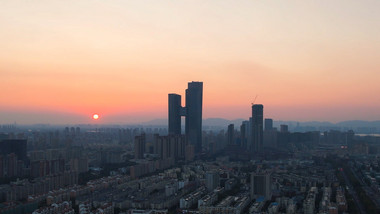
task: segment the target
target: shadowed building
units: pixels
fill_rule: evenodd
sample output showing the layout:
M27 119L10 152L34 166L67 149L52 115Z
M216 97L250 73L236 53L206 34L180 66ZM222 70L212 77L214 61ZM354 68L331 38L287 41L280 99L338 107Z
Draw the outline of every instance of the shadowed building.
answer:
M241 145L244 149L245 148L247 147L246 143L247 145L247 127L249 124L245 121L243 121L240 127L240 131Z
M24 161L24 163L27 159L27 148L26 150L27 144L27 140L19 139L7 139L5 140L1 140L0 143L0 155L7 155L11 153L13 153L16 155L18 159Z
M280 132L285 133L289 132L288 131L288 125L280 125Z
M218 172L207 172L205 176L206 180L206 186L208 191L210 192L217 188L219 185L220 187L220 177Z
M234 128L234 124L230 124L229 126L228 124L228 130L227 134L228 144L231 145L235 144L235 139L234 134L235 130Z
M143 159L144 157L146 141L146 137L145 134L141 134L140 136L135 136L134 145L134 151L135 155L134 158L137 159Z
M271 190L271 174L269 173L257 173L253 172L252 174L251 172L250 183L250 194L252 199L255 198L255 199L261 196L264 196L266 200L270 200L271 198L272 193Z
M259 104L254 104L256 105L252 105L252 147L251 147L253 152L258 152L262 150L263 144L263 105Z
M169 94L168 97L168 126L169 134L174 134L178 135L181 134L181 95L175 94Z
M186 151L185 152L186 146L186 139L184 135L176 135L160 136L157 134L155 135L154 136L154 154L158 155L159 158L163 160L170 159L178 160L179 159L185 159Z
M247 131L247 147L248 151L252 151L253 149L253 132L252 134L253 130L253 121L252 117L250 117L248 122Z
M186 135L188 142L194 146L195 153L200 153L202 150L202 109L203 87L203 82L188 82L188 88L186 91L186 120L185 125Z
M263 136L263 141L264 147L270 147L275 148L277 147L277 143L278 135L277 129L273 129L271 130L265 130Z
M185 129L186 141L190 144L194 146L194 153L199 154L202 150L202 110L203 88L203 82L188 82L188 89L186 89L186 106L184 107L181 106L181 96L177 94L168 94L168 123L169 135L181 135L181 116L185 116Z
M265 120L265 130L272 130L273 128L273 119L267 118Z

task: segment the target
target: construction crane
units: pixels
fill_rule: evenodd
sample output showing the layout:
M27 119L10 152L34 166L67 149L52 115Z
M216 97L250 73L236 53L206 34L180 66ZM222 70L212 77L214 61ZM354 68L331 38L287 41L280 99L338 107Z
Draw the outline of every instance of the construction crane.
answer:
M258 96L259 95L256 95L253 102L251 103L252 107L254 105L256 100Z

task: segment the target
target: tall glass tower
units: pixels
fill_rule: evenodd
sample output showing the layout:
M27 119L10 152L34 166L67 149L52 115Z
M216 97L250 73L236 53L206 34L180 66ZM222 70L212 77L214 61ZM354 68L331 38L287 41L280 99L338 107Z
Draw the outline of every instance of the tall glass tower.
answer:
M262 150L263 144L263 105L259 104L254 104L256 105L252 105L252 148L253 152L258 152Z
M200 153L202 150L202 111L203 89L203 82L188 82L188 88L186 91L186 117L185 126L186 136L189 144L194 145L194 149L195 153Z
M169 134L181 134L181 95L175 94L169 94L168 97L168 129Z

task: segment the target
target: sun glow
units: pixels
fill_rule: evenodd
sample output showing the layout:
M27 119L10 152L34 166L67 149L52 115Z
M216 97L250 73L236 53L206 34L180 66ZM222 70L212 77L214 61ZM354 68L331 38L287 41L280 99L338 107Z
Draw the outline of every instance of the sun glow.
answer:
M92 118L95 120L98 120L99 119L99 115L97 114L93 114Z

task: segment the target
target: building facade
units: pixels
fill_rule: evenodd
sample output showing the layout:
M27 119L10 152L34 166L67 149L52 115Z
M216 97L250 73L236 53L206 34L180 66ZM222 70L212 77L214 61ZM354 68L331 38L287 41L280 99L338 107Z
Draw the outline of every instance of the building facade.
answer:
M175 94L169 94L168 97L168 130L169 134L181 134L181 95Z
M250 190L251 198L257 198L261 196L265 197L266 201L270 199L272 194L271 189L271 175L272 174L264 172L266 173L251 173Z
M188 88L186 91L186 119L185 126L187 141L194 146L195 153L200 153L202 150L202 111L203 89L203 82L188 82Z
M258 152L262 150L263 146L263 105L259 104L254 104L256 105L252 105L252 145L251 150L254 152Z
M194 146L194 152L197 154L202 151L202 120L203 86L203 82L188 82L188 87L186 90L186 102L185 107L181 107L181 96L177 94L168 94L168 122L169 134L181 135L181 116L185 116L185 131L186 141L190 144Z

